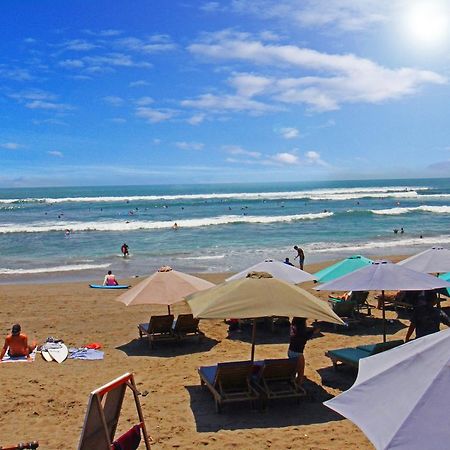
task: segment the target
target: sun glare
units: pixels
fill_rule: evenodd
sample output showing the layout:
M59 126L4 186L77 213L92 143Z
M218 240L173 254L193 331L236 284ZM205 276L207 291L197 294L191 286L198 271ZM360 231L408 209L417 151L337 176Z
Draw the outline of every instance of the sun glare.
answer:
M448 15L449 11L441 3L428 0L423 2L414 4L411 6L405 18L405 26L407 34L419 45L433 46L443 43L448 35L449 20Z

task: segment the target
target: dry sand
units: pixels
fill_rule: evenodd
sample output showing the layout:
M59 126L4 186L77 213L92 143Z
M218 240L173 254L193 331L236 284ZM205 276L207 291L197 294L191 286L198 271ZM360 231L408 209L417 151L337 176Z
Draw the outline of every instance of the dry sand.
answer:
M321 336L309 342L305 350L307 386L312 398L298 405L293 401L278 402L270 406L267 412L252 411L247 405L227 406L222 414L216 414L210 393L200 387L196 367L224 361L243 360L250 356L250 334L245 332L233 339L227 338L227 327L222 321L204 320L200 326L207 336L201 344L187 342L177 346L162 342L155 350L149 350L146 341L139 342L136 324L147 321L151 314L165 314L165 307L136 306L128 308L113 299L121 292L89 289L88 282L39 285L5 285L0 287L0 330L3 336L8 333L13 323L19 322L30 338L42 342L49 336L62 338L68 346L82 346L92 342L102 342L106 358L101 361L68 360L62 364L46 363L39 354L33 363L0 364L0 446L27 440L40 440L40 448L52 450L77 448L90 391L128 371L134 372L140 392L148 391L148 395L140 397L148 429L154 440L153 449L206 447L216 449L241 448L264 449L268 448L281 449L297 448L312 449L369 449L373 447L357 427L322 405L323 401L349 388L356 377L348 368L335 372L324 352L330 349L380 341L381 327L379 319L348 331L334 330L332 325L322 329ZM286 357L289 329L283 328L272 334L263 330L258 331L257 359ZM118 431L124 431L137 421L132 396L127 395ZM408 320L398 320L395 311L388 311L388 318L395 320L389 326L389 339L405 337ZM205 278L217 283L225 279L225 274L203 274ZM175 314L189 311L185 304L178 304L173 307ZM310 272L317 271L323 264L305 267ZM129 283L136 284L140 279L132 279ZM320 293L324 300L328 293ZM379 318L379 310L373 313Z

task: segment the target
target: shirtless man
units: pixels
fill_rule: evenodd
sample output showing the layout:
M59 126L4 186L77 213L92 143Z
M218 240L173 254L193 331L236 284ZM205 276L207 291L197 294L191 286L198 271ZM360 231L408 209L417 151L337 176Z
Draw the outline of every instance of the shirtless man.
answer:
M304 253L302 249L296 245L292 248L297 251L297 254L294 259L300 258L299 259L299 266L301 270L303 270L305 255L304 257Z
M6 337L4 345L0 354L0 364L8 349L9 348L8 354L12 357L25 356L29 361L30 359L29 354L35 349L36 345L35 343L28 345L28 340L27 335L21 332L21 326L18 324L14 324L12 328L11 334Z

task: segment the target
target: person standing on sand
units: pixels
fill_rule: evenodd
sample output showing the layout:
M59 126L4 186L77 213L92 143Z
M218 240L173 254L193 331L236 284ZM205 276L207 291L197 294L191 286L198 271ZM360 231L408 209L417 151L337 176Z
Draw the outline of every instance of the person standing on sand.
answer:
M18 357L23 356L27 358L27 361L31 359L29 355L36 347L36 343L34 342L30 345L28 345L28 340L27 335L21 332L21 328L20 324L15 324L12 328L11 334L6 337L5 342L0 354L0 364L7 351L11 357Z
M309 327L306 326L306 318L293 317L290 329L290 341L288 351L288 358L293 359L297 359L297 375L296 382L299 386L302 384L304 379L305 359L303 354L306 342L321 331L317 326Z
M121 250L123 257L129 256L129 248L127 244L125 243L121 246Z
M305 256L303 251L302 248L301 248L296 245L293 247L295 251L296 249L297 254L294 259L300 258L299 259L299 266L302 271L303 269Z

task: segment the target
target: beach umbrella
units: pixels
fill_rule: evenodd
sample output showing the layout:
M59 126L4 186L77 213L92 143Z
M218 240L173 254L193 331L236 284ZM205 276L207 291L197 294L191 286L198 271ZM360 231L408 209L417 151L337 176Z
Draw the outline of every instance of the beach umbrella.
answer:
M247 274L251 272L265 272L271 274L273 278L275 278L290 283L296 284L308 281L313 281L315 278L310 274L298 268L276 260L266 259L266 260L248 268L226 279L226 281L231 281L246 278Z
M373 263L358 270L334 280L323 284L315 288L316 290L335 291L382 291L383 333L383 341L386 342L386 328L384 298L384 291L389 290L409 291L426 290L431 290L446 287L450 287L450 283L431 275L419 272L385 261L374 261Z
M184 297L192 293L213 287L214 284L202 279L185 273L174 270L167 266L163 266L156 272L117 298L116 300L123 303L128 306L134 305L151 304L167 305L169 315L170 313L170 305L184 300Z
M377 450L441 450L449 448L450 436L450 428L448 424L448 406L450 402L450 391L447 386L450 376L450 330L448 329L412 341L383 353L361 359L357 378L353 386L347 391L323 404L354 422L368 437Z
M440 274L439 277L440 278L446 281L450 282L450 272L448 272L444 274ZM441 293L445 295L450 297L450 288L445 288L441 290Z
M315 280L322 283L330 281L345 275L368 265L372 263L372 260L360 255L353 255L319 271L314 274Z
M441 273L450 271L450 250L445 248L436 246L398 262L398 265L420 272L427 273Z
M297 286L277 279L266 273L253 272L248 274L248 278L225 282L205 291L192 294L186 297L187 302L191 309L194 317L205 319L226 319L230 318L243 319L252 319L275 316L290 317L294 316L322 320L333 323L343 324L342 320L334 313L327 303L319 299L307 291ZM254 361L255 334L256 330L256 322L254 319L253 324L251 360Z

